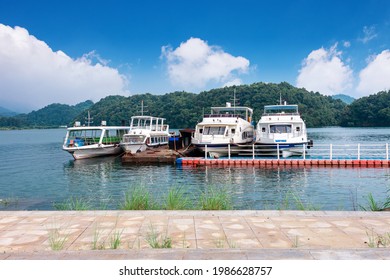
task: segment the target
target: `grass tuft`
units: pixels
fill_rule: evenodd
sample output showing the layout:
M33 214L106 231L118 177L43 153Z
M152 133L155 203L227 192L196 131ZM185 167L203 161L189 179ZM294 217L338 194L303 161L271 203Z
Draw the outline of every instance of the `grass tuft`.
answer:
M118 249L120 247L123 230L121 231L116 230L113 234L110 239L110 248L113 249Z
M166 248L172 248L172 242L171 238L167 236L163 236L156 232L152 226L151 225L150 233L149 231L145 239L151 248L157 249Z
M154 204L151 198L151 196L147 189L143 186L137 186L127 191L125 194L124 202L120 204L120 209L123 210L150 210L154 208Z
M390 198L388 197L386 202L382 203L379 202L375 200L371 192L367 196L366 200L368 205L366 206L364 206L360 205L360 208L365 211L381 211L385 209L386 208L390 207Z
M165 204L163 208L167 210L185 210L190 209L190 203L189 199L185 195L182 189L180 188L171 188L168 193L165 200Z
M61 203L54 203L54 205L53 205L56 210L65 211L78 211L91 210L92 208L91 204L90 204L89 200L82 198L78 198L72 197Z
M52 250L55 251L59 251L63 249L68 237L68 235L62 236L60 233L59 229L56 228L56 229L51 230L49 233L49 244Z
M204 192L201 193L200 200L200 209L203 210L229 210L233 209L233 206L231 197L228 192L225 188L218 188L210 187L209 189Z

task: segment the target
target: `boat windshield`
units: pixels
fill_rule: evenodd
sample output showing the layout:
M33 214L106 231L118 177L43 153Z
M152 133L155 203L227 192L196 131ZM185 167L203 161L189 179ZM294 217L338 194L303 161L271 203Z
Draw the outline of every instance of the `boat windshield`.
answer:
M102 131L103 130L97 129L76 129L78 130L73 130L69 131L69 134L67 140L65 144L68 147L74 147L72 146L79 147L89 145L91 145L99 143Z
M123 138L123 142L132 144L136 144L143 143L145 138L145 136L143 135L125 135Z
M224 126L211 126L209 127L205 127L203 130L203 135L224 135L226 127Z
M79 138L100 138L102 130L96 129L87 129L85 130L71 130L69 133L69 137L70 139Z
M291 130L291 125L270 125L270 132L273 133L291 133L292 129Z
M270 106L265 106L264 109L264 115L272 115L277 114L275 115L282 114L291 114L298 115L298 105L272 105Z

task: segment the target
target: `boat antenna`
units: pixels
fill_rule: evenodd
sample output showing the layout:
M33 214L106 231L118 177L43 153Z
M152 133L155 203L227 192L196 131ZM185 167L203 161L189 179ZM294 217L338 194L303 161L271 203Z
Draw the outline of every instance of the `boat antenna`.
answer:
M93 123L93 119L94 118L90 117L90 112L88 109L88 116L85 118L87 126L91 126L89 125Z
M280 91L279 105L282 105L282 95Z
M149 106L144 106L144 102L145 101L141 100L141 116L145 115L143 114L149 111L145 110L143 109L148 107Z
M236 104L238 103L239 99L236 98L236 87L234 87L233 103L233 105L234 115L236 112Z

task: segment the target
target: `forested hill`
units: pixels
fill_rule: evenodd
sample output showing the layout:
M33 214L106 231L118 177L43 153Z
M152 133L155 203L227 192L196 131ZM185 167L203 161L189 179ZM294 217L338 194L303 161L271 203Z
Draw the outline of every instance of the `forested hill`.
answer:
M73 106L57 103L49 105L43 108L36 111L26 114L21 114L11 117L0 117L0 127L7 128L32 128L53 127L57 127L61 125L66 125L72 122L75 117L89 108L93 105L93 101L86 101Z
M144 110L146 114L166 118L171 128L182 128L189 127L194 128L197 122L201 121L204 112L209 112L211 106L225 106L226 102L233 103L234 89L236 93L237 100L236 105L247 106L254 109L254 118L257 122L262 113L264 105L278 104L280 96L289 104L299 104L299 109L308 127L334 126L339 124L342 112L347 105L340 100L335 100L330 97L296 88L287 83L274 84L268 83L255 83L255 84L221 88L202 92L198 94L183 92L175 92L162 95L141 94L128 97L118 96L109 96L101 100L92 106L89 110L94 119L94 124L98 124L102 120L106 120L109 125L118 125L125 121L128 126L131 116L141 114L141 101L143 100L145 106ZM84 112L74 119L82 122L87 114Z
M108 125L120 125L124 122L127 126L132 115L141 115L141 100L144 104L144 114L166 118L171 128L193 128L201 120L204 113L208 113L212 106L225 106L226 102L233 102L234 91L236 92L237 106L247 106L254 109L254 120L258 121L265 105L278 104L280 97L289 104L298 104L300 112L308 127L337 126L385 126L390 127L390 91L382 92L355 100L349 105L338 99L294 87L284 82L279 84L265 83L260 83L215 89L197 94L185 92L173 92L162 95L142 94L127 97L121 96L109 96L94 104L91 100L72 106L61 104L52 104L41 109L27 114L23 114L12 117L0 117L0 127L7 128L57 127L61 125L72 125L75 120L84 123L88 110L93 118L93 124L98 125L102 120L106 120Z
M356 100L352 104L345 108L340 124L341 126L364 127L368 126L373 127L375 126L380 127L390 127L390 91L383 91L376 94L361 98Z

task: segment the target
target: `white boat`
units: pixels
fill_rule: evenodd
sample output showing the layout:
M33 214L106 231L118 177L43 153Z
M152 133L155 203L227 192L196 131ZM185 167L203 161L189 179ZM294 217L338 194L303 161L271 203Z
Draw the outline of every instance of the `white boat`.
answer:
M310 147L312 145L312 141L308 141L307 136L307 132L305 123L301 117L298 110L298 105L287 105L286 103L282 105L270 105L264 106L264 111L256 127L256 135L255 148L258 154L269 155L277 155L277 152L284 157L296 155L302 155L305 149Z
M120 154L122 150L119 144L124 134L128 132L129 128L128 126L106 126L106 122L104 120L100 126L81 126L80 122L76 122L74 127L67 128L67 133L63 145L63 149L71 154L76 160L103 156Z
M169 140L169 126L164 123L165 119L163 118L148 116L133 116L131 119L131 123L129 132L123 136L122 140L120 144L123 150L129 153L134 154L138 152L143 152L150 148L157 147L163 145L167 145Z
M194 134L191 140L192 144L204 152L206 152L212 157L219 157L228 155L229 151L231 155L238 154L240 145L244 145L250 143L254 140L254 127L251 122L252 121L253 109L246 107L232 107L230 103L226 103L226 107L211 107L211 113L203 115L203 120L199 123L196 126Z

